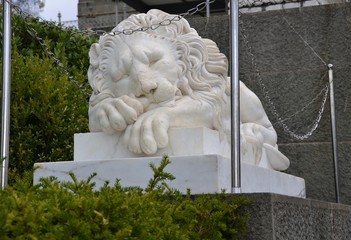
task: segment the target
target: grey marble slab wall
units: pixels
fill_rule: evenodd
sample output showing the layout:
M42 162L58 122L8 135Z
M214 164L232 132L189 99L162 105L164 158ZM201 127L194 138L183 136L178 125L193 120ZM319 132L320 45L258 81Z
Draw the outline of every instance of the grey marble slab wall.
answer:
M290 158L291 166L287 172L306 179L307 197L329 201L335 201L333 158L332 155L330 117L329 96L326 100L324 107L323 102L328 81L328 71L327 64L333 64L336 104L337 134L340 168L341 199L343 203L351 204L351 92L351 3L340 3L327 5L252 13L244 13L240 15L240 79L248 85L260 98L269 117L278 133L280 146L280 150ZM195 18L189 19L190 24L197 30L202 37L210 38L216 42L222 52L229 56L229 16L212 16L208 18ZM304 139L293 138L291 133L301 136L310 134L317 121L318 126L311 136ZM323 109L321 120L317 119Z

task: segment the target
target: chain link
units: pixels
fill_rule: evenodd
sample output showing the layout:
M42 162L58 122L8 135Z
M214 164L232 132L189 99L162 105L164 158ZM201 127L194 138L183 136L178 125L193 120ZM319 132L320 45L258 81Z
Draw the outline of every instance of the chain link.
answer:
M70 72L49 48L42 36L41 38L28 19L34 18L36 19L48 27L51 27L52 21L51 23L39 17L35 17L32 15L24 11L17 5L13 3L9 0L4 0L12 6L13 10L19 14L23 18L29 34L37 40L45 52L60 69L63 73L67 75L69 80L75 84L80 90L84 94L88 97L91 95L87 92L82 84L80 84ZM136 32L144 32L148 30L156 30L157 28L171 25L175 21L179 21L187 16L191 16L198 12L203 10L207 5L215 2L217 0L212 0L208 2L202 2L193 8L190 9L186 12L175 16L169 19L165 19L157 24L152 24L151 26L136 28L138 29L126 29L119 31L108 32L103 30L81 30L75 29L75 32L72 33L88 35L90 36L94 35L98 36L105 35L110 35L114 36L119 34L130 35ZM58 27L63 31L67 31L67 28L65 28L61 25L54 24Z
M174 21L179 21L183 18L193 15L205 9L207 5L214 3L217 0L210 0L209 2L205 1L200 3L196 6L188 10L187 12L176 15L169 19L165 19L158 23L150 26L137 28L138 29L126 29L119 31L92 30L80 30L76 29L78 33L91 36L92 35L101 36L106 35L110 35L114 36L119 34L130 35L136 32L143 32L149 30L154 30L162 26L167 26L171 25ZM39 17L35 17L28 13L24 11L18 6L9 0L4 0L9 3L12 7L22 18L26 19L31 18L35 18L44 24L48 25L53 22L47 21ZM61 25L58 25L63 31L66 28Z
M49 48L46 43L44 39L38 36L38 34L28 21L24 21L27 28L28 33L38 41L45 53L49 56L56 66L58 66L61 71L62 72L67 75L68 79L78 87L82 93L89 97L91 94L86 91L83 85L78 82L75 78L64 65L55 55Z
M82 93L86 95L88 99L91 94L87 92L87 91L82 84L80 84L64 65L55 55L50 49L43 38L39 36L38 32L36 31L29 20L29 19L34 18L33 16L28 13L24 12L20 7L12 3L11 3L7 0L4 0L8 2L12 5L13 10L15 10L23 19L28 32L32 37L36 39L41 46L44 51L58 68L59 68L61 72L67 75L68 79L78 87ZM38 18L36 19L43 20L39 18Z
M255 57L253 53L252 48L249 42L245 33L245 29L242 21L239 21L240 27L240 32L242 37L244 41L245 46L249 55L251 59L251 63L254 69L259 84L262 90L264 97L268 103L271 111L273 115L277 121L276 123L280 125L286 133L287 133L293 138L299 140L303 140L309 138L314 132L317 128L319 124L323 114L325 107L326 101L328 97L329 89L329 83L304 107L288 117L283 120L278 112L273 101L270 96L265 84L263 82L261 74L256 62ZM303 134L299 134L292 130L285 122L291 119L299 114L303 112L313 103L318 100L323 93L323 98L320 106L319 111L317 116L310 126L309 130ZM326 72L322 77L322 79L326 77ZM242 14L239 11L239 20ZM319 57L324 64L325 62ZM312 48L309 44L308 47ZM298 36L301 38L301 35Z
M120 34L129 35L130 35L136 32L144 32L148 30L155 30L159 28L160 27L168 26L172 24L172 23L176 21L180 21L183 17L184 18L188 16L191 16L203 10L207 5L207 4L211 4L215 2L217 0L212 0L207 3L208 2L202 2L193 8L189 9L187 12L176 15L169 19L162 20L162 21L156 24L152 24L152 25L146 27L142 27L134 29L126 29L119 31L113 31L109 32L101 30L99 31L101 32L89 30L84 30L81 32L90 34L92 33L98 35L108 35L115 36Z
M292 29L297 36L304 42L305 46L307 46L320 61L326 66L327 66L326 60L325 62L324 60L315 50L308 42L305 38L302 37L302 36L294 27L287 19L283 14L282 12L281 15L284 20L290 28L291 29Z

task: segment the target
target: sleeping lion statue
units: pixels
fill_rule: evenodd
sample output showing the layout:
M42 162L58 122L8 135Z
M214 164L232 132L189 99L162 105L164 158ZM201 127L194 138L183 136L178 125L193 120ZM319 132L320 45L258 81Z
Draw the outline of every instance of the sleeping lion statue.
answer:
M100 37L99 42L92 45L89 53L90 59L90 66L88 72L88 78L93 91L89 104L89 127L92 132L104 132L110 134L123 132L129 151L138 154L150 155L168 145L168 129L182 127L203 127L216 130L220 133L221 141L230 141L230 80L227 76L228 70L228 62L226 56L220 52L216 44L208 39L201 38L185 19L181 18L170 22L174 16L158 10L151 10L146 14L133 15L120 23L112 32L124 32L125 34L108 34ZM272 169L282 170L288 167L289 161L277 149L277 135L263 108L261 103L257 96L240 82L241 118L241 135L243 152L252 149L254 161L257 165L265 152L281 155L286 159L278 159Z

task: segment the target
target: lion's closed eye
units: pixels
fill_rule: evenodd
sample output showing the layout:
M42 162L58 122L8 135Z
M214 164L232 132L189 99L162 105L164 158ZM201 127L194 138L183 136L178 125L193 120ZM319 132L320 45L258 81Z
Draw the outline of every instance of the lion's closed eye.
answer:
M149 62L149 64L150 66L155 64L160 61L163 57L164 53L160 51L151 51L153 52L149 52L147 55Z

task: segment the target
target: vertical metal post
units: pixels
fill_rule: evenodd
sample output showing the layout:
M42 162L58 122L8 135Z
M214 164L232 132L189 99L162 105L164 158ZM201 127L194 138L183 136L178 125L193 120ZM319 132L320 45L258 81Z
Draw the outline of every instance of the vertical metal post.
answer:
M0 161L1 165L1 189L3 189L7 186L8 182L8 175L9 153L9 147L10 125L10 97L11 75L11 7L10 3L5 0L3 0L3 56L3 73L2 96L2 117L1 140L1 157Z
M207 18L210 17L210 0L206 0L206 16Z
M115 25L117 26L119 22L119 0L115 0L115 5L116 3L115 8L115 19L116 17L115 21Z
M127 5L124 1L123 4L123 20L127 18Z
M335 105L334 90L333 69L332 70L333 65L332 64L328 64L330 94L330 117L331 121L332 139L333 156L334 164L334 169L335 185L336 203L340 203L339 179L339 175L338 158L337 153L338 155L337 146L337 141L336 126Z
M228 16L229 12L229 7L228 9L229 0L225 0L225 14L227 14Z
M231 153L231 165L232 183L231 181L232 189L231 193L241 193L241 163L240 140L240 93L239 70L239 25L238 23L239 19L238 0L231 0L230 5L230 18L231 46L231 70L230 68L231 76L231 140L232 144Z

